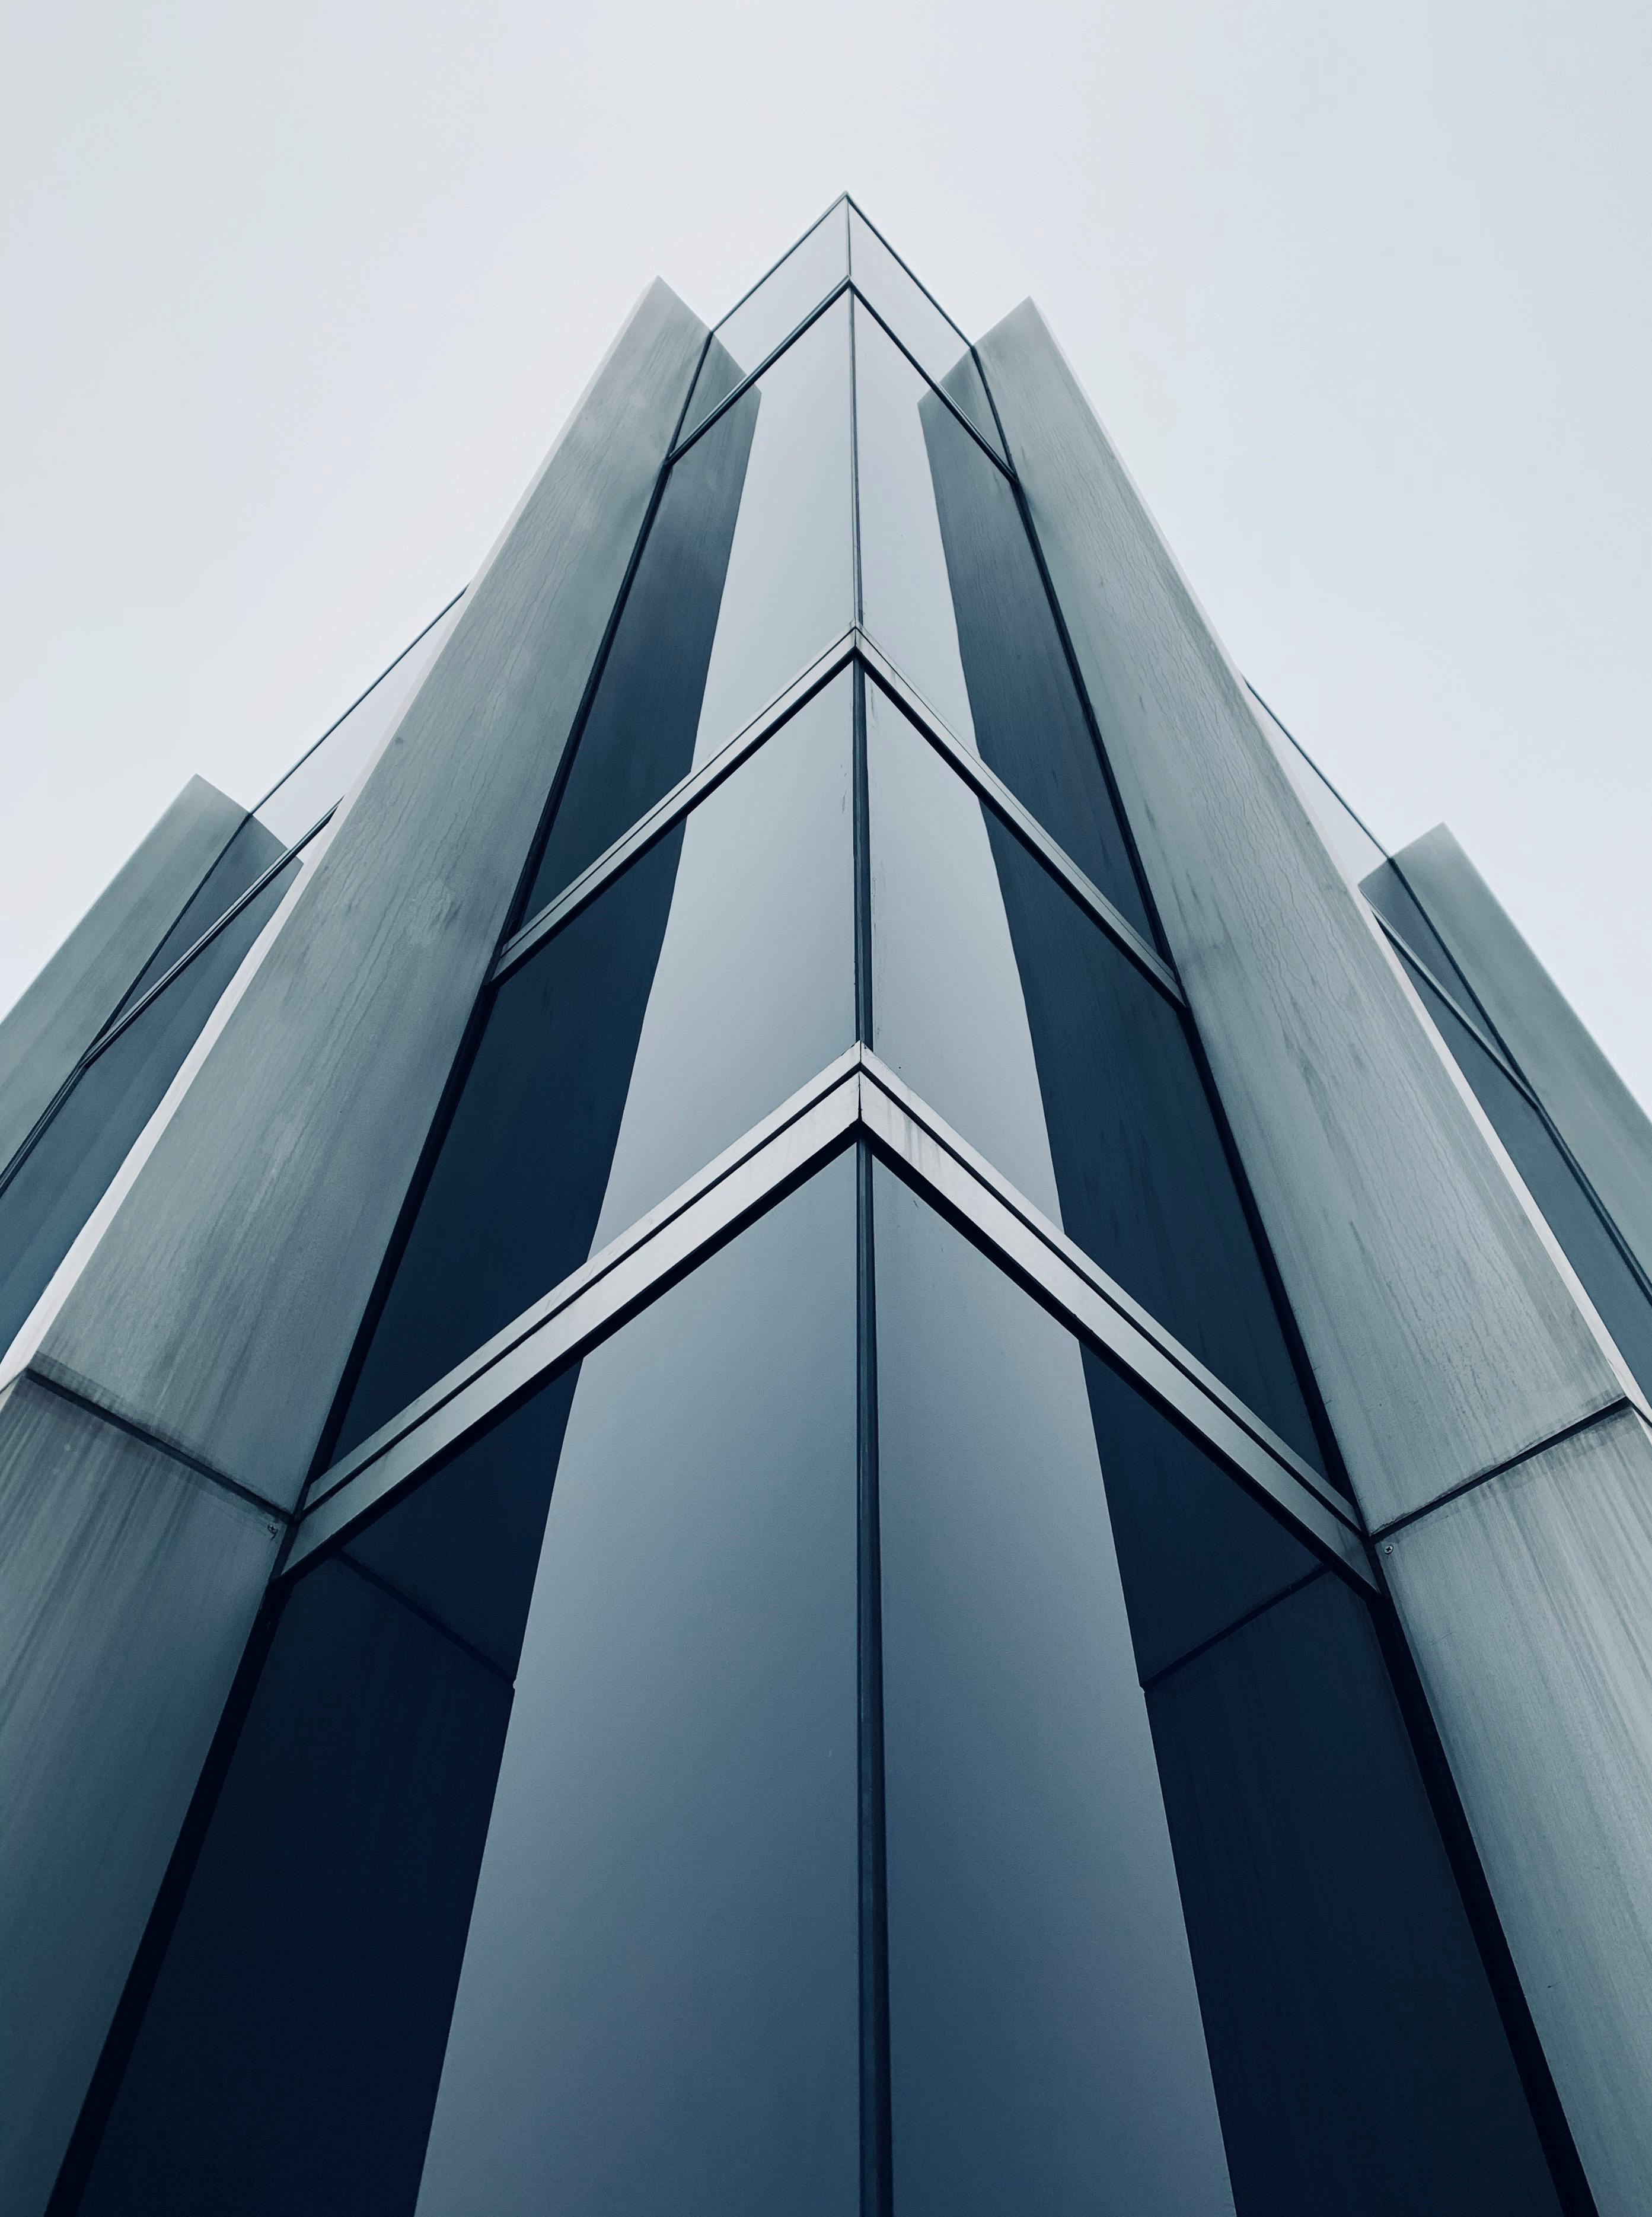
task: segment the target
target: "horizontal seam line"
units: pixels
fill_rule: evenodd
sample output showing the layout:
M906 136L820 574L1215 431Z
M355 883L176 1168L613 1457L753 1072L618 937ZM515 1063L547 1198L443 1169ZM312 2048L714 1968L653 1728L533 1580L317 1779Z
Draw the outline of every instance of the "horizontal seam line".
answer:
M1432 1513L1556 1447L1625 1412L1639 1414L1635 1403L1626 1395L1622 1395L1509 1457L1471 1476L1426 1503L1372 1530L1369 1537L1375 1545Z
M291 1528L298 1522L297 1516L180 1447L170 1443L145 1427L45 1374L26 1368L18 1377L120 1431Z

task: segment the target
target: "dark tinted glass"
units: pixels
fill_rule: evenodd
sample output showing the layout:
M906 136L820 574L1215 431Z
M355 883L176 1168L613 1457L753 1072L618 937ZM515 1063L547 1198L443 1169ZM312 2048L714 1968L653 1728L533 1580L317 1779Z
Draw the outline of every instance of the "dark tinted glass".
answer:
M87 2211L210 2213L408 2213L413 2207L511 1701L511 1686L576 1373L548 1386L288 1592L92 2176Z
M574 1369L547 1385L287 1592L91 2175L88 2211L405 2217L413 2210L842 2209L856 2177L855 1370L854 1176L842 1158ZM430 2177L419 2187L440 2084Z
M998 429L968 342L855 208L850 208L850 273L854 283L917 361L929 380L943 387L996 453L1002 451Z
M755 390L735 404L677 464L668 477L522 914L534 915L639 819L654 802L687 773L693 761L706 678L759 401Z
M1556 2211L1558 2204L1365 1605L1129 1385L1088 1351L1083 1358L1126 1599L1152 1729L1240 2217L1310 2217L1331 2209L1357 2217Z
M837 2216L854 2208L858 2183L855 1244L854 1165L844 1157L586 1360L566 1432L419 2199L422 2217L583 2217L669 2210L689 2217Z
M1554 2192L1365 1603L1171 1423L891 1177L880 1173L875 1197L896 2195L900 2209L1237 2209L1242 2217L1556 2211ZM1212 2147L1211 2084L1227 2170ZM1185 2005L1190 1957L1199 2010Z
M0 1195L0 1347L12 1339L155 1110L251 945L293 885L296 860L222 929L89 1064Z
M1137 1682L1078 1347L1066 1333L889 1176L879 1174L874 1196L894 2203L903 2217L996 2217L1114 2208L1135 2217L1217 2217L1232 2204L1145 1706Z
M920 403L979 753L1094 885L1151 942L1154 936L1137 878L1013 488L932 394Z
M854 1039L853 885L849 816L849 695L847 675L818 695L673 831L622 874L498 988L348 1409L338 1451L358 1442L767 1113Z
M1652 1391L1652 1310L1637 1277L1537 1109L1424 978L1408 966L1412 980L1443 1038L1620 1351L1644 1390Z
M840 200L718 327L683 424L686 435L744 375L749 374L846 276L848 267L847 207Z
M1319 1450L1279 1314L1179 1012L876 691L869 692L876 1047L905 1079L1293 1447L1317 1465Z
M848 302L841 299L780 357L757 386L758 412L703 698L695 761L702 761L759 714L792 679L847 629L854 618Z

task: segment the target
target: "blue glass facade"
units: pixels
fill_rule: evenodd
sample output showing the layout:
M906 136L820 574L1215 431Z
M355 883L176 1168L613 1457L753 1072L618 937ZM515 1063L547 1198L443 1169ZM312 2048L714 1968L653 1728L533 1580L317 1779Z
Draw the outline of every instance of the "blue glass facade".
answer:
M1565 2117L1205 1059L978 356L852 202L842 201L706 340L569 744L544 744L538 830L350 1346L303 1501L281 1523L280 1553L49 2194L54 2213L556 2213L857 2211L872 2217L1119 2209L1137 2217L1571 2211L1590 2207ZM453 612L390 676L231 843L0 1189L7 1340L23 1323L287 892L325 857L325 818L453 625ZM1652 1372L1644 1281L1523 1090L1426 975L1433 1014L1630 1362ZM191 1485L234 1483L197 1455Z

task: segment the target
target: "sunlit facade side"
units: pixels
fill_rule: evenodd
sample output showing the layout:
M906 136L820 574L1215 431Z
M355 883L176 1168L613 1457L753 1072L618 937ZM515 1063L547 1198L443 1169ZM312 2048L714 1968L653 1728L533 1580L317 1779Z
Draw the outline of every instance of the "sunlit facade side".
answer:
M0 2207L37 2213L799 2214L1630 2213L1652 2201L1652 1133L1448 837L1370 852L1214 639L1033 309L970 344L852 201L841 200L713 330L659 285L644 296L482 572L254 812L188 794L0 1034L0 1760L14 1785L0 1856L6 2077Z

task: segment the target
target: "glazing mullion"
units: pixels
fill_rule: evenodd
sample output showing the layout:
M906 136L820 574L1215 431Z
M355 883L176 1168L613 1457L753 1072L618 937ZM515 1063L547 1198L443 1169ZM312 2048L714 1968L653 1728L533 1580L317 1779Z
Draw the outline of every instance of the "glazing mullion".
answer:
M859 1783L861 2217L889 2217L892 2208L889 1983L882 1632L882 1576L878 1465L873 1158L864 1141L856 1147L857 1180L858 1561Z
M854 621L858 629L864 627L864 601L860 542L860 514L856 353L858 298L851 287L849 293L849 366L851 542L852 549Z

